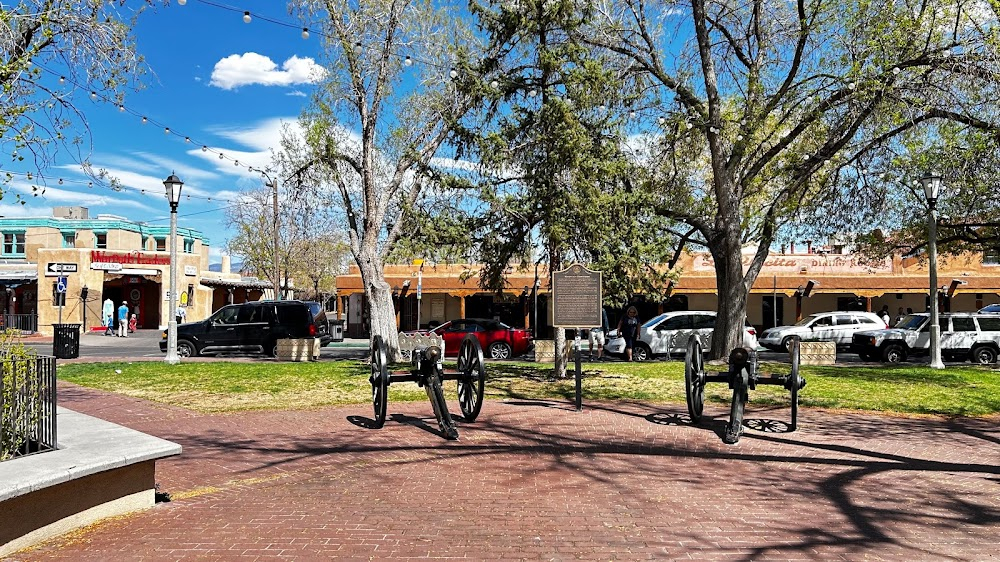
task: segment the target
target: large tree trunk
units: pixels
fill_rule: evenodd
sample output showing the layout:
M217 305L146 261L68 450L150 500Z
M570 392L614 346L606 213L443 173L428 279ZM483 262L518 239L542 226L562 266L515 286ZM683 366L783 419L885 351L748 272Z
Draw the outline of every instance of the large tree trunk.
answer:
M725 358L732 349L743 345L748 288L744 279L738 220L735 228L724 227L724 231L717 237L711 240L709 249L713 256L715 264L718 295L717 317L713 337L711 352L711 359Z
M557 378L566 378L568 360L564 353L566 342L566 332L565 328L553 327L554 365L554 373ZM549 278L550 296L551 298L552 278L552 273L558 271L561 267L561 260L557 257L550 257L549 268ZM550 314L554 313L551 309L554 301L550 298L549 302ZM554 256L554 252L550 251L550 256Z
M387 361L394 362L398 360L398 335L392 297L391 288L384 278L383 264L377 255L366 255L362 253L358 262L365 289L365 293L369 307L370 341L374 342L375 336L381 336L386 345L387 351Z

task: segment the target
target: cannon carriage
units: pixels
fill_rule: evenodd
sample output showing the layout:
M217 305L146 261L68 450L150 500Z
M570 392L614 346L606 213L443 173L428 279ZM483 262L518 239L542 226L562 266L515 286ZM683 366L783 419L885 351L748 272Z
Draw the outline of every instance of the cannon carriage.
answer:
M465 337L460 345L456 370L443 369L444 342L438 336L409 336L400 333L400 347L404 354L410 357L411 368L407 371L388 372L386 346L380 335L373 338L370 382L372 386L372 398L376 428L382 428L387 417L388 387L395 382L415 382L425 390L434 412L442 435L449 440L459 439L458 430L450 415L444 395L442 382L450 380L457 380L459 405L465 421L472 422L477 418L481 410L485 384L485 375L483 351L478 339L471 334Z
M685 357L685 389L688 412L693 423L698 423L702 417L705 385L711 382L727 383L733 391L729 422L722 440L730 445L738 442L742 433L744 411L749 398L749 390L755 389L757 385L778 385L789 391L791 396L791 419L788 431L794 431L797 427L798 401L798 391L804 387L807 381L799 375L800 357L799 338L793 338L789 347L791 363L791 372L787 375L782 375L759 372L757 354L755 350L738 346L729 353L728 372L710 373L706 371L700 340L695 335L688 340Z

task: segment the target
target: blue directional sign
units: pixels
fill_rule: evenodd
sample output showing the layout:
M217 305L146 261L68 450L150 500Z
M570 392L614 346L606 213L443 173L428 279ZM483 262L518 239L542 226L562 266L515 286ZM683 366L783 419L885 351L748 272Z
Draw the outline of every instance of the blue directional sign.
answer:
M56 289L57 293L66 293L67 289L68 282L66 277L59 277L57 281Z

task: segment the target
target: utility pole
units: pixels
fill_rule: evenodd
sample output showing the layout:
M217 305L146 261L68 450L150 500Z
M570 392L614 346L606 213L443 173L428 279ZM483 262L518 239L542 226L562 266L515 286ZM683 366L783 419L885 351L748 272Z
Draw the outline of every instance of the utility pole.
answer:
M259 170L265 179L265 186L272 188L273 220L273 261L275 285L274 284L275 300L282 300L279 253L279 230L280 224L279 220L278 189L278 184L277 180L272 180L265 170Z

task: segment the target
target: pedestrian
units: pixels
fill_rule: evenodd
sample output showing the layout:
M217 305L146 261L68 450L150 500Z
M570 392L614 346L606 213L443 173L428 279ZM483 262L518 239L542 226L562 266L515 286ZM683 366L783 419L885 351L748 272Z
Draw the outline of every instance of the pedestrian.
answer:
M596 361L603 361L603 351L606 340L606 333L609 327L609 323L607 313L602 306L601 313L601 327L590 328L589 345L591 359L595 359L594 352L595 342L597 348Z
M176 323L180 324L184 322L186 318L186 311L185 307L179 305L176 310L175 317Z
M137 328L140 315L140 303L137 301L133 306L132 310L132 314L135 318L135 323ZM132 329L133 333L136 329ZM131 324L131 318L130 321Z
M138 320L137 316L134 312L129 318L128 329L129 333L133 333L136 331L137 327Z
M888 328L891 324L891 318L888 305L884 305L878 315Z
M904 308L899 306L897 316L893 319L893 324L891 325L895 326L899 324L905 316Z
M118 328L118 337L127 337L127 329L129 309L127 304L124 300L117 310Z
M112 299L108 298L103 302L102 311L103 324L105 327L105 336L111 336L115 335L114 330L114 305Z
M639 332L639 322L637 310L634 306L629 306L625 314L619 322L618 327L619 334L625 341L626 361L632 361L634 344L638 338Z

